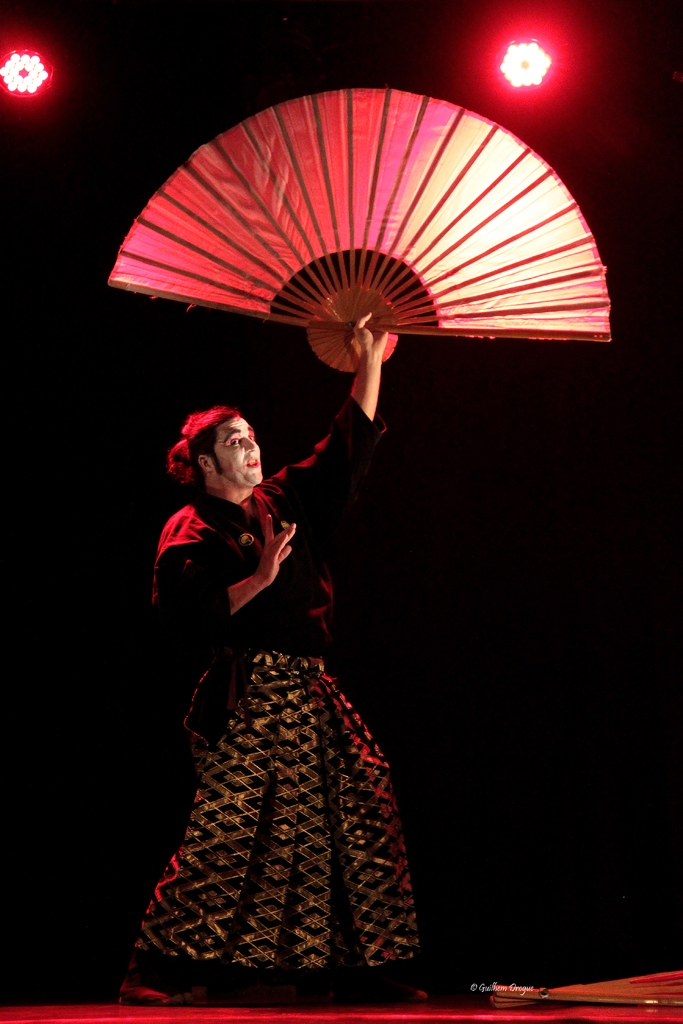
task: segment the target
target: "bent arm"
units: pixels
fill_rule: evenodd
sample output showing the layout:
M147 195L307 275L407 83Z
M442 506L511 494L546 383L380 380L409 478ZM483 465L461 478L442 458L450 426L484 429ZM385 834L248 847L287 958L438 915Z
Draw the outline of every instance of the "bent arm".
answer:
M258 568L252 576L228 587L228 593L231 616L255 597L259 592L272 583L278 573L280 564L291 552L290 542L296 530L296 523L292 524L276 536L274 534L271 515L267 515L265 527L265 542Z
M228 588L228 593L230 605L230 612L232 616L241 608L250 601L263 589L263 585L258 579L256 574L233 585Z

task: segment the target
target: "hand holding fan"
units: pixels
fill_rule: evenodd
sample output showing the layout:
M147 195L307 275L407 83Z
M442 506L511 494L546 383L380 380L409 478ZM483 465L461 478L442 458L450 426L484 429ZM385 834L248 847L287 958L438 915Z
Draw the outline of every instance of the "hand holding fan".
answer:
M353 89L319 94L285 102L253 116L197 150L164 184L134 223L120 251L109 281L112 286L306 327L310 343L320 358L339 370L355 370L359 359L352 324L371 312L373 328L405 334L609 341L609 300L598 250L578 207L554 171L515 136L485 118L445 102L394 90Z

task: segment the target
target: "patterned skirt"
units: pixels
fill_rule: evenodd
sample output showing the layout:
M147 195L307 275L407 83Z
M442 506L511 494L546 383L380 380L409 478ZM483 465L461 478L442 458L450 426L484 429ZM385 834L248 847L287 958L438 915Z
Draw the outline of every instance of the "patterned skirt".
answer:
M185 953L197 960L214 959L250 967L295 969L371 965L413 956L419 946L405 847L386 760L357 714L325 673L321 660L260 651L249 653L248 712L233 713L227 733L214 745L193 734L198 790L183 845L166 869L148 909L137 947L172 954Z

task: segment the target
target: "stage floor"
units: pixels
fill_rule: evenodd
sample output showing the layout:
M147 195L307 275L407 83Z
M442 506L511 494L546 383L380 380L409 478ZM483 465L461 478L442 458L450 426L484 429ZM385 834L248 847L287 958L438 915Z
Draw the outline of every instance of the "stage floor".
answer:
M435 997L426 1003L388 1006L357 1006L345 1007L333 1004L325 1005L242 1008L216 1007L182 1007L164 1008L124 1007L113 1004L85 1005L57 1005L0 1007L0 1020L20 1024L95 1024L111 1022L115 1024L212 1024L300 1024L380 1024L394 1022L412 1024L456 1022L559 1021L604 1022L608 1024L628 1024L652 1021L683 1023L683 1007L578 1005L511 1010L494 1010L486 997Z

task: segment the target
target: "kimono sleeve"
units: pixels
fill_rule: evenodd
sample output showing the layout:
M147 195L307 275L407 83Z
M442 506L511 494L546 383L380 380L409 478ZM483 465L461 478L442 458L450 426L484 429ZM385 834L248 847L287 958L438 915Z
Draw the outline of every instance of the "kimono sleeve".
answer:
M213 647L230 645L232 629L228 587L235 582L235 569L231 568L225 556L224 545L218 538L214 539L209 535L187 543L161 543L155 566L154 585L154 603L158 607L163 624L181 644L198 643Z
M316 539L320 542L326 541L354 500L362 481L368 470L375 446L386 429L379 416L372 422L354 399L349 397L335 419L330 434L317 445L312 456L302 463L284 468L275 478L285 490L293 492Z

